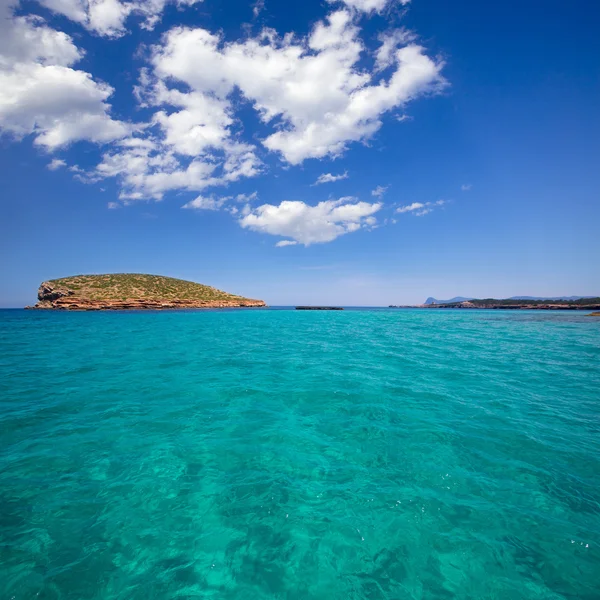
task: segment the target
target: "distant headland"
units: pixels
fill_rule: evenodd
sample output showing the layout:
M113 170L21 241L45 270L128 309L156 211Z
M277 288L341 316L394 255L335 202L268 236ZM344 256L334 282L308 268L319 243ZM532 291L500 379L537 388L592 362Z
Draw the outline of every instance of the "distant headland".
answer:
M600 297L570 297L548 298L528 297L524 296L505 299L478 299L458 297L450 300L437 300L433 298L428 298L425 304L414 306L415 308L438 309L519 309L529 310L533 309L546 310L600 310ZM390 308L398 307L391 304Z
M572 302L582 300L597 300L597 298L590 296L567 296L549 297L527 296L514 296L509 298L500 300L492 300L495 302L519 301L524 303L530 301L540 301L544 302L565 301ZM482 300L477 300L472 297L465 297L460 296L447 300L441 300L431 297L427 298L424 304L428 305L433 304L455 304L467 301L480 301Z
M96 310L168 309L199 308L257 307L265 307L265 301L251 299L228 293L206 285L163 276L143 274L104 274L100 275L81 275L46 281L41 284L38 291L38 301L35 306L25 308L32 309L81 310L87 311Z

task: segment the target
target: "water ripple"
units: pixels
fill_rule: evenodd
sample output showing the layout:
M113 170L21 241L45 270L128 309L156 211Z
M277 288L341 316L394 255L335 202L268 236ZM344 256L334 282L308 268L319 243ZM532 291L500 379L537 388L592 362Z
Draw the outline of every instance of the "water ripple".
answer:
M209 598L222 599L570 599L598 600L600 593L600 323L579 315L549 312L364 310L324 313L281 311L73 314L0 311L0 598L62 600Z

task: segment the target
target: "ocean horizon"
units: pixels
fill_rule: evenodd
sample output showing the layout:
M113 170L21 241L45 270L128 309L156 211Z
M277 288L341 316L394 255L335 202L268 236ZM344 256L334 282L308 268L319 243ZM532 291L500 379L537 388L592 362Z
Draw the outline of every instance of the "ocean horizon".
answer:
M292 306L245 309L91 312L0 310L0 598L62 600L170 599L174 598L263 599L598 599L600 588L600 322L581 311L513 310L434 310L355 306L339 312L295 311Z

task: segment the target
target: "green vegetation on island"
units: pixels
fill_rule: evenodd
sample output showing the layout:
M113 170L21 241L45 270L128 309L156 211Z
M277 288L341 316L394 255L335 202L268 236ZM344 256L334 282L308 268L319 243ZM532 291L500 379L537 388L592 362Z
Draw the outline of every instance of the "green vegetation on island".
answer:
M141 308L181 308L245 306L264 306L264 302L225 292L210 286L164 276L141 274L103 274L99 275L80 275L45 281L40 287L38 293L38 303L35 308L73 309L88 310Z

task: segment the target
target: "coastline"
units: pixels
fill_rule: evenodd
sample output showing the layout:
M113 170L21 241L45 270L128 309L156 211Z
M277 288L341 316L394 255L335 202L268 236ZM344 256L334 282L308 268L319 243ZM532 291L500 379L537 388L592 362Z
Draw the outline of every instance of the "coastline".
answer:
M484 301L477 300L454 303L413 305L411 306L399 306L391 305L387 308L406 308L425 309L468 310L543 310L600 311L600 303L581 304L573 303L547 303L543 302L529 303L505 303L501 301Z

